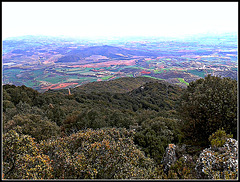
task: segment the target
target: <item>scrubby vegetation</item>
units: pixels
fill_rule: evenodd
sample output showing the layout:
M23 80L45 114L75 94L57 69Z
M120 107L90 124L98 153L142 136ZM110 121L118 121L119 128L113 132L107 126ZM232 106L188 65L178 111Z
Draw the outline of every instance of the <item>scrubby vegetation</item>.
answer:
M233 141L237 136L237 84L235 80L210 76L190 83L186 89L157 80L145 78L117 79L112 82L98 82L73 89L70 96L67 90L51 90L41 93L25 86L3 85L3 178L8 179L191 179L212 178L237 179L236 166L229 171L221 170L225 175L217 175L220 169L217 168L210 172L214 175L199 175L198 171L203 165L198 157L202 155L203 149L211 146L217 152L228 141ZM167 149L174 150L171 156L166 158ZM171 164L166 171L166 161L174 159Z
M227 133L232 133L235 139L237 136L237 81L229 78L214 77L209 75L203 79L200 79L194 82L191 82L189 86L182 96L181 99L181 104L179 108L179 112L182 116L183 123L182 123L184 134L186 139L190 139L192 141L188 141L192 144L205 146L209 145L208 138L215 131L220 128L224 128Z

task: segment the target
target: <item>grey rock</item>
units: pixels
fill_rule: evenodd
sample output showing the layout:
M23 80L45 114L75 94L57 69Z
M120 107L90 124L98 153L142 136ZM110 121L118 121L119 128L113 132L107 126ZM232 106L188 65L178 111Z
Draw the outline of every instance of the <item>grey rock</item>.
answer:
M200 179L237 179L238 169L238 141L232 138L228 138L223 147L215 148L207 148L202 151L197 161L195 169L197 173L197 178Z
M176 161L177 160L176 153L176 145L172 144L169 144L167 148L166 149L165 154L163 158L162 162L164 166L164 171L166 174L169 170L172 164L173 165Z

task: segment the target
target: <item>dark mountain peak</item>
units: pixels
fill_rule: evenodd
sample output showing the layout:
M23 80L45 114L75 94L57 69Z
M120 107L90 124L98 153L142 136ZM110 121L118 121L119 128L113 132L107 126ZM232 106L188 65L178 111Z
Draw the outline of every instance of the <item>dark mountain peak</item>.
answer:
M121 54L125 56L124 60L125 59L128 58L131 58L131 56L155 56L157 55L153 52L149 51L147 52L139 50L129 50L124 48L107 45L102 45L100 46L95 46L89 47L82 49L76 49L71 51L66 55L60 58L59 58L57 62L75 62L80 59L83 58L85 58L94 55L100 55L105 56L112 59L122 59L124 58L118 54Z

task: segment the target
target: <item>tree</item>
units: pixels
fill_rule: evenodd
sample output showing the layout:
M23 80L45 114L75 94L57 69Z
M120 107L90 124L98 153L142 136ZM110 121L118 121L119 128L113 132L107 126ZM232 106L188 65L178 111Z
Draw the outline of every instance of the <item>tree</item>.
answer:
M50 158L39 150L38 146L34 139L28 135L21 135L14 130L11 130L3 135L3 172L5 180L6 179L52 179L52 168L50 165Z
M21 86L8 85L4 85L3 88L4 92L8 92L6 93L10 96L7 97L11 100L10 101L14 103L14 105L18 104L20 101L25 102L31 105L33 104L33 101L35 97L39 95L39 93L35 90L31 88L29 88L23 85ZM6 95L5 93L4 95Z
M143 152L139 150L133 142L132 138L134 134L133 131L129 131L125 129L107 128L94 130L90 129L82 130L67 137L54 139L40 142L40 146L44 154L48 154L51 160L51 165L53 168L53 175L55 179L119 179L142 178L156 178L156 169L153 160L145 156Z
M11 97L4 88L3 91L3 112L5 112L7 108L14 108L15 107L13 103L11 101Z
M204 179L238 179L238 141L232 138L230 134L226 134L225 130L220 129L214 133L209 137L209 142L210 140L211 144L210 148L205 148L200 154L198 159L197 160L195 170L196 168L197 174L197 178Z
M226 132L222 129L220 129L218 130L209 137L209 140L211 144L211 148L215 148L214 149L218 147L222 147L228 138L232 138L233 136L234 135L226 134Z
M144 121L137 131L134 138L134 142L141 147L144 152L152 158L159 164L160 164L165 151L165 149L169 143L170 143L175 139L177 142L178 138L178 132L176 131L177 125L178 120L174 119L159 117L155 117L155 118Z
M214 133L218 129L223 127L226 132L234 134L233 135L235 139L237 136L237 81L229 78L222 78L209 75L203 79L200 79L190 83L181 98L181 104L179 108L179 112L182 118L182 130L185 136L185 141L197 145L205 146L209 144L208 142L208 138L210 134Z
M45 117L40 116L42 115L30 114L26 114L24 115L15 115L12 120L10 120L6 123L4 125L4 132L7 132L12 129L16 129L17 131L18 132L26 135L30 135L30 136L35 138L37 141L45 139L52 137L57 136L60 134L60 128L55 124L57 123L52 122Z
M63 122L62 129L66 134L69 134L75 131L76 131L88 128L96 129L99 128L108 127L129 128L131 124L133 124L134 119L131 115L131 111L130 113L125 110L112 109L100 107L101 108L93 107L89 109L83 109L81 112L80 110L76 111L71 114L69 114Z

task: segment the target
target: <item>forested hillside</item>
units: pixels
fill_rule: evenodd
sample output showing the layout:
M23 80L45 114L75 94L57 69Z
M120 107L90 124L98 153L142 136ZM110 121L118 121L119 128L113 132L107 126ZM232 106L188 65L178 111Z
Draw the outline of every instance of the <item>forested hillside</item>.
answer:
M90 93L94 92L97 93L107 92L110 93L125 93L144 85L145 83L154 82L162 82L166 83L166 82L152 78L146 77L134 77L136 78L130 77L124 77L120 78L107 81L91 82L72 89L71 88L71 92L72 94L81 92ZM62 92L67 94L69 93L67 89L63 89L61 90L56 91L58 92Z
M227 78L214 77L210 75L202 79L190 83L187 89L162 81L150 78L139 77L135 78L122 78L110 81L90 83L70 90L51 90L41 93L25 86L3 85L3 178L8 179L200 179L204 178L211 179L236 179L238 166L236 168L237 153L228 153L226 146L231 140L233 147L238 147L236 142L237 136L237 81ZM216 151L220 147L222 152L216 152L217 166L206 166L201 158L203 149L211 146L210 150ZM228 160L227 155L231 157L232 164Z

